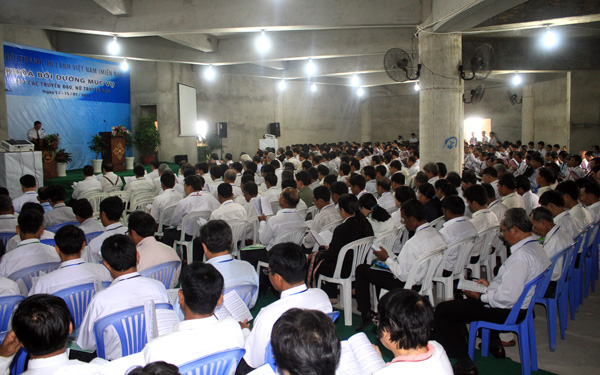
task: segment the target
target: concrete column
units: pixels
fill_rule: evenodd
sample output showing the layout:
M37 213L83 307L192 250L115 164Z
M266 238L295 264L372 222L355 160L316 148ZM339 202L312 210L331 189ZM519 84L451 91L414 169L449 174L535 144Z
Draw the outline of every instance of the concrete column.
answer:
M426 68L422 69L420 80L419 119L419 134L421 167L430 162L445 162L448 171L460 172L462 168L463 152L462 144L464 128L464 105L462 101L462 96L464 87L462 79L458 75L458 66L461 59L462 40L460 35L456 34L435 35L422 33L419 37L419 49L420 59Z
M1 140L8 139L7 113L7 107L5 87L5 78L4 74L0 74L0 138ZM0 47L3 49L4 34L2 25L0 25ZM0 71L4 72L4 51L0 55Z
M524 145L531 141L535 141L535 104L534 87L532 83L528 85L524 85L522 89L522 131L521 140Z
M371 109L371 99L369 96L360 103L360 127L361 139L360 137L361 142L369 142L373 141L372 134Z

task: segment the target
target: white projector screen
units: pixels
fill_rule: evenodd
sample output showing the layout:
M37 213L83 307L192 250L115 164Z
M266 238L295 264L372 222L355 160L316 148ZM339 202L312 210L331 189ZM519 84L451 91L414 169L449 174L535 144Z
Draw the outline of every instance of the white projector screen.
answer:
M180 136L190 136L197 137L198 133L196 128L197 118L196 89L192 87L179 83L178 84L179 115L179 122Z

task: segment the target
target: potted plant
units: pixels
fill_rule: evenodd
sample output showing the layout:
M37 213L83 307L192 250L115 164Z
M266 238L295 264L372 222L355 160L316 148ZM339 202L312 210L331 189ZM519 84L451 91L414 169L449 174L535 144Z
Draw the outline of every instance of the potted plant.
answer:
M56 152L55 157L58 177L66 177L66 164L72 161L71 153L67 153L65 149L60 149Z
M154 115L140 116L137 125L134 131L134 141L140 153L143 164L148 164L152 161L160 143L160 135L155 123L156 120Z
M118 126L112 127L112 136L123 136L125 140L126 155L131 155L131 151L134 141L131 133L128 129L121 125L116 125ZM128 170L133 170L134 166L134 162L135 158L132 156L125 156L126 168Z
M90 150L95 153L97 159L92 159L92 165L94 169L94 173L102 173L102 158L100 157L105 147L103 137L97 134L92 137L92 141L88 143Z

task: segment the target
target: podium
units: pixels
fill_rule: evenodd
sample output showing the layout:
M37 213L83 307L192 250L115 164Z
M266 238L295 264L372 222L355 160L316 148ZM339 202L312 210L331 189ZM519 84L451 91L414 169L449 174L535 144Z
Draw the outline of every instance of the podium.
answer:
M99 135L103 138L105 147L102 153L102 157L104 161L111 161L114 167L114 171L125 171L125 164L126 144L124 136L112 136L112 132L100 132Z

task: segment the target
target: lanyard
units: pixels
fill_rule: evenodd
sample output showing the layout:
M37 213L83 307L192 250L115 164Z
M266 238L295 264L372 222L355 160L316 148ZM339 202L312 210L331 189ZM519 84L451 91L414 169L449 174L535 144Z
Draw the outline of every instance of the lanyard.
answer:
M233 261L233 258L231 259L221 261L217 262L220 264L221 263L225 263Z
M37 241L30 242L25 244L20 244L15 248L23 247L21 246L26 246L30 244L41 243L38 239Z
M140 276L142 275L139 274L135 275L131 277L125 278L118 280L118 282L129 280L134 279L132 278L142 277Z
M74 264L67 265L65 266L61 266L60 269L63 269L68 267L80 265L84 263L86 263L82 261L82 262Z
M122 228L123 227L122 223L121 225L114 227L115 228L106 229L106 231L110 231L115 230L119 228Z

